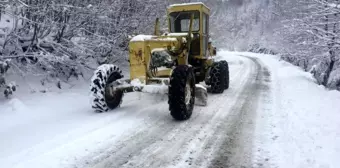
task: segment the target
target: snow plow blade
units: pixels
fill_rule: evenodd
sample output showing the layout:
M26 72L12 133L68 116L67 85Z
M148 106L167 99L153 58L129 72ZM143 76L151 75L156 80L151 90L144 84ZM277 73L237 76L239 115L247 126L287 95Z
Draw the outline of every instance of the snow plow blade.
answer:
M196 84L195 91L195 105L202 106L207 106L208 94L207 89L203 86L199 84Z

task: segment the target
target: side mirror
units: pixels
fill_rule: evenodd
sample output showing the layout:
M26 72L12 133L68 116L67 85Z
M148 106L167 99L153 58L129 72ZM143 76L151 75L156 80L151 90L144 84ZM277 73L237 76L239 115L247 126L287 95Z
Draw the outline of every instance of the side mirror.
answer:
M213 51L213 55L216 55L217 53L216 47L214 47Z

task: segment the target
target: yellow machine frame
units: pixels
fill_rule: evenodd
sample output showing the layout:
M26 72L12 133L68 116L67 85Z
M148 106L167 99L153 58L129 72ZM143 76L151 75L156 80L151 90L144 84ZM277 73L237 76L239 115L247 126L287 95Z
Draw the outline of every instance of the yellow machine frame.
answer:
M229 88L229 66L227 61L217 61L212 58L216 55L216 49L210 44L209 29L209 23L210 9L202 3L184 3L169 6L167 10L167 19L169 32L161 35L159 20L157 18L153 35L138 35L131 38L129 44L129 48L130 78L124 78L122 71L118 66L111 64L105 64L98 67L91 79L91 96L92 108L98 112L105 112L119 107L122 102L123 94L131 92L142 92L156 94L167 94L170 114L176 120L188 120L192 114L195 105L200 104L198 105L207 106L208 89L213 93L222 93ZM206 86L202 85L203 81Z
M174 37L166 35L159 36L158 20L157 18L156 23L155 31L154 35L140 35L138 40L131 40L129 43L129 49L130 71L130 80L138 79L147 85L154 76L150 75L149 69L150 71L149 65L151 57L151 52L155 49L168 49L175 48L179 49L184 45L181 37ZM206 14L208 18L210 15L210 9L202 3L187 3L189 4L172 5L167 9L168 23L168 28L170 32L171 23L170 22L170 14L173 12L199 11L200 15L200 23L199 36L203 37L203 23L203 14ZM213 61L207 57L203 47L201 47L200 55L194 55L190 57L195 57L195 59L200 59L205 60L205 66L210 66ZM176 56L179 64L188 64L187 57L188 52L188 48L185 48L180 54ZM171 75L172 69L169 69L157 72L157 76L170 77ZM207 49L211 56L215 56L215 50L207 40ZM203 46L204 39L200 37L200 46ZM209 39L209 34L207 34L207 39Z

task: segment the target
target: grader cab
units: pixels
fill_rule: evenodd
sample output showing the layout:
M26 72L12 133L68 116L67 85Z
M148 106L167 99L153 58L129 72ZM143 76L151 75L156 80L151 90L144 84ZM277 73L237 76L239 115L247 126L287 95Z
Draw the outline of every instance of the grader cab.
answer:
M168 33L160 34L159 22L156 18L155 30L153 35L137 35L130 40L129 45L130 79L124 79L122 72L118 66L110 64L101 65L94 73L91 83L91 93L92 108L98 112L104 112L118 107L121 103L124 94L130 92L143 92L159 94L167 94L170 113L175 120L188 120L192 114L194 108L195 102L199 101L201 105L207 105L207 92L208 88L212 93L223 93L225 89L229 89L229 69L227 61L220 61L216 62L213 58L216 54L216 49L209 40L209 23L210 9L202 3L189 3L172 5L167 9L168 23ZM202 82L206 85L203 86Z

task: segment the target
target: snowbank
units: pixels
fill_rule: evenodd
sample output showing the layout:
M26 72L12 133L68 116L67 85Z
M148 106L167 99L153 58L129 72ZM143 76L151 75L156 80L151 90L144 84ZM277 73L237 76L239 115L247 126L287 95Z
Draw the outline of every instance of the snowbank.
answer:
M243 53L228 53L232 55L241 55L256 58L260 60L268 67L270 74L270 79L269 84L271 92L266 97L264 101L268 104L261 105L258 110L255 144L253 150L255 154L254 163L258 162L261 160L266 162L269 167L280 167L284 168L288 167L292 168L305 167L311 168L316 167L322 167L333 168L340 167L339 157L340 153L340 92L336 91L330 91L321 86L317 85L315 80L310 73L304 71L298 67L292 65L284 61L280 61L278 56L249 53Z
M88 100L87 87L80 90L76 89L68 92L43 94L39 93L22 96L5 101L0 101L0 131L1 135L0 146L0 163L1 167L48 167L53 168L69 167L80 158L90 155L93 159L101 154L96 152L107 148L109 146L113 146L119 136L124 134L137 125L141 123L142 119L138 118L132 119L129 117L129 113L125 113L123 108L119 114L108 113L102 114L97 114L92 111ZM140 106L135 108L141 108Z

